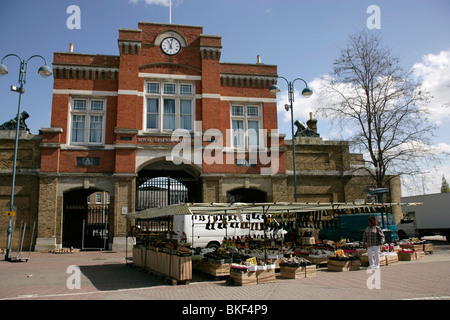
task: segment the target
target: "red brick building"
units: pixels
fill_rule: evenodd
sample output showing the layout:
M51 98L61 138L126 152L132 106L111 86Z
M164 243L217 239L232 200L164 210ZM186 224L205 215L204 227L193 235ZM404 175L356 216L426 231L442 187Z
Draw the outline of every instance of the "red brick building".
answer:
M17 219L37 221L35 251L50 250L61 247L124 250L126 241L126 214L151 207L183 202L232 202L294 201L292 141L284 141L284 135L277 132L276 97L269 94L269 87L277 80L277 66L261 64L258 57L255 64L221 63L221 37L203 34L203 27L140 22L137 29L119 29L118 55L104 55L77 53L72 51L54 53L53 64L54 87L50 128L41 128L39 136L25 135L19 143L20 156L16 195L22 200L17 202ZM367 189L375 183L362 167L362 155L350 153L348 141L323 141L319 136L295 137L296 154L297 194L299 202L352 202L359 199L367 200ZM8 161L0 161L0 206L7 209L11 165ZM5 160L10 158L13 135L8 131L0 134L0 153ZM399 202L401 194L399 179L393 179L390 186L391 202ZM4 216L0 226L2 233L7 224ZM318 131L312 120L309 129Z
M277 134L276 98L269 93L269 87L277 78L277 66L261 64L222 63L220 59L222 48L220 36L205 35L202 27L138 22L138 29L119 29L118 56L77 53L72 51L55 53L53 61L54 81L51 128L42 128L40 186L37 249L55 245L80 246L82 224L89 220L83 210L88 195L100 191L109 192L110 204L100 220L106 223L102 235L108 234L109 247L121 247L125 238L125 220L123 214L159 204L150 198L167 187L167 181L172 181L172 197L165 201L225 202L231 199L238 201L273 201L278 179L286 179L284 136ZM181 196L180 189L186 193Z

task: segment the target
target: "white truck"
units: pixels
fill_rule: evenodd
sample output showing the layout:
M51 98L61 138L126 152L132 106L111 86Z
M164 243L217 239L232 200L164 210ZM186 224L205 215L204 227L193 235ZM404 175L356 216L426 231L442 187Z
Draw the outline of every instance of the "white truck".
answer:
M267 238L276 237L281 238L286 233L277 222L271 223L264 231L262 225L264 221L261 214L253 215L243 214L239 220L237 216L194 215L196 216L182 215L173 217L173 229L175 236L178 240L185 241L192 244L192 247L198 247L219 248L224 238L233 238L251 236L254 238L264 239L264 233ZM226 227L224 227L222 219L226 219Z
M401 201L405 203L423 203L422 205L408 206L403 206L404 217L397 226L398 234L399 238L418 237L433 235L444 235L450 242L450 193L435 193L437 194L420 195L416 196L402 197Z

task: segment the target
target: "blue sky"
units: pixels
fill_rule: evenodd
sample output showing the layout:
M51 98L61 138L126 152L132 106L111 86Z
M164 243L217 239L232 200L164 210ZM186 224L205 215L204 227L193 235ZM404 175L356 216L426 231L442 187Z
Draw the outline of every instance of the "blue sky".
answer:
M378 5L381 13L381 34L386 45L390 47L406 69L413 68L432 92L434 97L429 107L433 115L430 119L440 125L434 140L438 149L450 151L450 108L441 107L450 101L450 0L388 0L318 0L314 1L286 0L172 0L172 23L202 26L205 34L222 36L222 62L255 63L257 55L261 55L263 63L277 65L279 74L290 80L300 77L306 80L313 89L318 89L318 79L332 71L332 63L341 48L345 47L348 35L367 27L365 22L372 15L366 12L369 5ZM137 28L138 21L169 23L168 0L30 0L12 1L0 0L0 57L13 52L25 59L35 54L44 56L48 64L52 63L54 52L67 52L70 43L74 43L74 52L118 55L117 39L119 28ZM37 70L43 64L41 59L31 59L21 107L31 115L27 122L33 134L41 128L50 126L53 78L44 79L37 75ZM16 116L18 95L10 90L10 85L17 85L19 63L16 58L9 57L3 62L9 67L9 75L0 78L0 124ZM450 160L435 168L423 169L426 174L415 182L408 182L415 185L413 192L404 190L404 194L429 193L439 192L441 178L443 173L450 182ZM296 119L307 121L309 112L315 112L317 95L307 100L301 97L296 98L294 109ZM278 129L290 138L290 116L282 109L286 101L286 92L279 94ZM324 139L338 139L346 133L337 132L327 120L318 118L318 131ZM68 29L66 23L71 14L65 13L70 5L77 5L81 11L81 29ZM300 93L303 88L300 82L295 83ZM283 91L286 87L280 82Z

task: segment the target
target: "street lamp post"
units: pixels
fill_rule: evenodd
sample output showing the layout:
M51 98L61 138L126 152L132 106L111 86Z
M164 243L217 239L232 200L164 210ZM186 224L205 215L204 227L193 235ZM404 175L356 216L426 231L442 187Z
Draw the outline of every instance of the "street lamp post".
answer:
M52 75L51 68L47 66L46 59L39 55L34 55L30 57L26 60L22 59L16 54L9 54L4 56L0 64L0 77L8 73L8 68L2 63L6 58L10 56L14 56L18 58L20 62L19 75L19 87L11 86L11 91L19 92L18 108L16 120L16 128L15 143L13 164L12 179L11 189L10 208L10 212L14 212L14 196L15 182L16 170L18 147L18 143L20 123L20 119L21 99L24 92L24 85L26 82L26 75L28 62L33 58L38 57L43 59L45 64L39 68L38 72L42 77L46 78ZM12 215L10 214L9 218L9 222L7 232L7 239L5 256L5 260L10 260L11 249L12 233Z
M278 76L278 78L282 78L287 82L288 88L288 98L290 104L285 106L287 112L290 108L291 116L291 122L292 144L293 163L294 187L294 198L297 203L297 190L296 167L295 150L294 127L293 113L294 91L294 85L295 81L300 80L304 82L306 87L303 89L302 94L304 97L309 98L313 93L311 89L308 86L305 80L298 78L295 79L291 82L282 76ZM275 94L280 93L280 88L276 84L272 84L269 89L270 93Z

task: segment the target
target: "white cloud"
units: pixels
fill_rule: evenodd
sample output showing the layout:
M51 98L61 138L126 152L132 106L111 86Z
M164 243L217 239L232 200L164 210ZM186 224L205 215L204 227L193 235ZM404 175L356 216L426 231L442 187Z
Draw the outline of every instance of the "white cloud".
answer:
M312 112L314 115L319 105L319 100L321 85L321 78L315 78L314 80L308 83L308 87L313 91L313 95L308 98L303 97L301 93L305 87L303 82L295 82L294 87L294 104L293 111L294 123L297 119L302 122L306 122L310 117L309 113ZM291 119L291 115L290 111L286 112L285 108L285 104L289 104L288 95L288 91L286 90L279 93L277 97L277 110L280 115L281 113L281 120L286 123L290 123Z
M417 63L413 66L413 70L416 77L421 80L423 89L429 91L432 96L430 103L426 108L430 111L430 120L431 120L438 124L442 124L442 121L450 118L450 51L442 51L438 54L429 54L424 56L421 62Z

